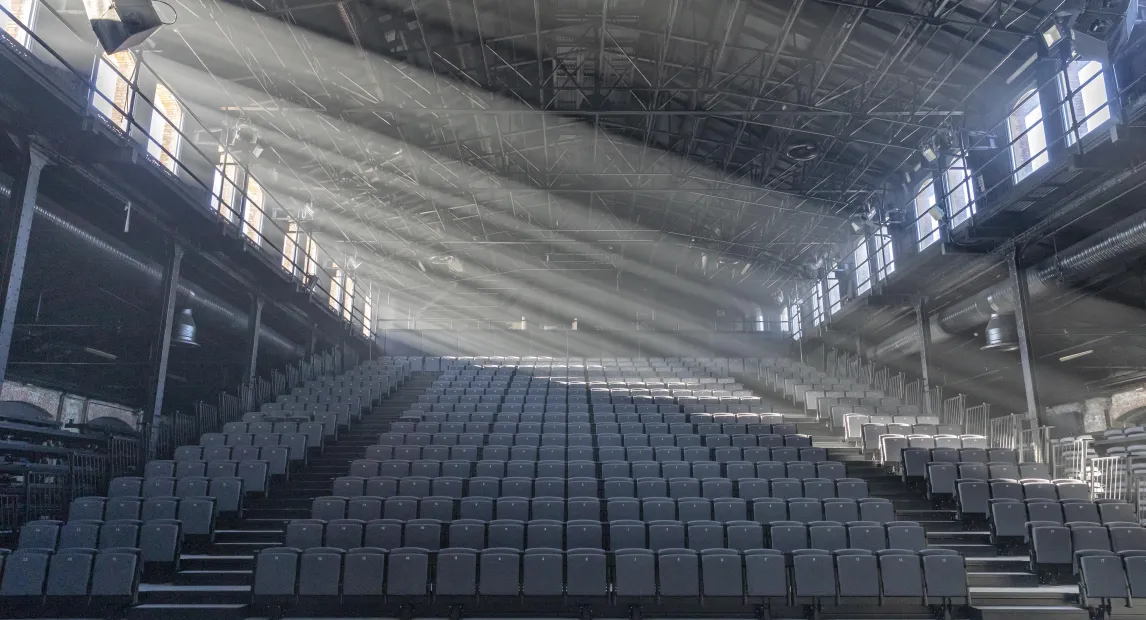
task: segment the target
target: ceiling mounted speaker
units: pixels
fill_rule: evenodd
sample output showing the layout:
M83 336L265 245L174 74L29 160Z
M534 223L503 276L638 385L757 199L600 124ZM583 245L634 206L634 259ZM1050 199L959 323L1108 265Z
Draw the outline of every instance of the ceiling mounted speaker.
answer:
M85 11L95 34L101 46L109 55L138 46L164 23L160 18L150 0L84 0Z
M172 342L173 345L193 347L198 347L199 345L196 340L196 336L197 328L190 308L186 308L176 317L173 325Z
M1017 327L1014 315L1010 314L1003 315L993 314L990 318L985 330L986 344L980 348L984 350L1013 351L1018 348L1018 340Z

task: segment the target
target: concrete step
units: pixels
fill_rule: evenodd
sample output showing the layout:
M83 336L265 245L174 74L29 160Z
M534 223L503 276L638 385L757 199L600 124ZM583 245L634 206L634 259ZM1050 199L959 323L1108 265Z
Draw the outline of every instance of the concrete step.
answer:
M156 604L246 604L250 597L250 585L197 585L151 584L145 583L140 585L140 594L139 599L141 605Z
M181 554L180 559L180 565L182 569L189 570L253 570L255 562L255 556L251 554L229 555L189 554Z
M971 620L1013 620L1037 617L1041 620L1087 620L1091 617L1086 611L1077 606L1067 605L974 605L971 610Z
M249 585L253 579L253 569L239 569L221 570L212 569L208 570L182 570L176 574L174 585Z

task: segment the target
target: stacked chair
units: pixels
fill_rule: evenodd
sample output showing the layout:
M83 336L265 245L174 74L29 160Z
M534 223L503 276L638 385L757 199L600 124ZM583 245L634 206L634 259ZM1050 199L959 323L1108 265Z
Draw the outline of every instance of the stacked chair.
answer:
M944 611L970 601L963 560L955 551L928 548L920 524L897 520L890 501L869 497L865 481L846 477L846 470L780 414L760 410L759 400L701 363L668 360L480 365L461 362L448 366L415 406L408 410L333 484L332 495L314 499L310 517L287 524L285 545L260 552L256 560L254 603L259 610L327 613L334 606L402 616L525 613L639 616L644 613L741 613L747 604L762 612L800 606L814 614L832 604L902 605L921 611L926 604Z

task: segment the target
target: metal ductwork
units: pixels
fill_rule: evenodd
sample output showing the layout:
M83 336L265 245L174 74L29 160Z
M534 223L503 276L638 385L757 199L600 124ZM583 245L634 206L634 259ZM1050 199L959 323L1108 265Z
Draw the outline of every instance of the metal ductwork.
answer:
M1097 275L1119 261L1146 250L1146 211L1142 211L1048 258L1023 272L1022 276L1026 278L1031 301L1047 296L1056 287L1081 283ZM931 337L933 342L942 342L951 339L954 335L971 330L990 321L993 315L1005 315L1014 312L1016 292L1009 278L992 286L969 298L948 307L931 317ZM887 359L915 353L919 350L919 331L915 328L908 328L890 337L872 349L872 355L879 359ZM1089 194L1073 202L1078 204L1091 197Z
M35 207L34 232L36 226L45 226L55 233L66 236L69 242L81 249L99 254L103 259L116 263L123 268L122 273L144 278L149 285L159 289L163 276L163 267L149 258L138 255L112 240L79 226L56 212L45 207L42 198ZM207 319L215 327L222 327L242 338L246 337L248 326L248 314L182 277L177 292L179 306L192 308L199 315ZM304 352L302 347L274 330L263 326L260 332L260 345L288 358L301 357ZM9 200L12 190L11 179L0 176L0 199Z

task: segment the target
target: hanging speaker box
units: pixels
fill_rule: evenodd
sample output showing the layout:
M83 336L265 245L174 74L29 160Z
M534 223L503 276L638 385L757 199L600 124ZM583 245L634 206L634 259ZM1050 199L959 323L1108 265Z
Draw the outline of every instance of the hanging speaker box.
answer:
M163 23L150 0L84 0L85 9L92 28L102 48L110 55L137 46L160 27Z

